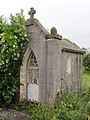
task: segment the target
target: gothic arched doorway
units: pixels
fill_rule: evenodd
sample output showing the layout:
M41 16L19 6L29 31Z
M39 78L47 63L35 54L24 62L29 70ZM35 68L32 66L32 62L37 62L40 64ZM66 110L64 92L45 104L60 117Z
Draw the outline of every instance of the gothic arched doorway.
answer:
M34 101L38 101L38 87L39 73L38 64L35 56L33 52L33 50L30 54L30 55L27 66L28 74L27 73L28 84L28 88L27 86L28 90L27 88L28 92L28 100Z

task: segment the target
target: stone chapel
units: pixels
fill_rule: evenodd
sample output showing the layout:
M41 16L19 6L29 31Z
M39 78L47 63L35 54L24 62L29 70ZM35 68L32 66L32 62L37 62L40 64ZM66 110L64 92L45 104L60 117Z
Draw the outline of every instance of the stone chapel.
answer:
M73 43L67 39L65 39L60 35L57 33L57 29L54 27L51 28L51 32L49 33L42 25L38 20L34 18L35 11L34 8L31 8L31 10L29 13L31 16L31 18L27 20L26 25L27 28L30 41L28 43L26 47L26 51L25 51L20 70L20 81L23 85L24 86L20 86L20 101L22 101L26 99L32 101L38 101L44 103L50 103L54 102L56 96L58 92L63 91L67 92L80 90L81 89L82 79L82 56L84 52L83 50L78 47L75 43Z

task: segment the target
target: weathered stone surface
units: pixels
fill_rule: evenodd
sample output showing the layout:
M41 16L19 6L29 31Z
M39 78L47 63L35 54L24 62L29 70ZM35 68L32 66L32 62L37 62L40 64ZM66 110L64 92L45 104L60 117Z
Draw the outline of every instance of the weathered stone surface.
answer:
M51 34L56 35L57 35L57 29L54 27L52 27L51 30Z
M32 69L32 68L28 69L28 64L30 61L30 53L33 52L37 62L38 66L39 77L38 82L38 101L51 104L55 99L56 94L60 91L66 91L66 92L79 90L81 89L81 85L82 77L81 78L82 72L82 56L84 52L74 43L66 39L63 39L61 35L57 34L57 30L54 26L51 30L51 33L50 33L41 25L39 21L33 18L32 25L29 19L26 25L30 39L25 53L23 58L22 65L20 71L20 79L24 86L21 86L20 89L20 100L28 99L28 92L30 93L27 88L27 85L31 82L29 81L30 75L30 69ZM38 69L34 67L33 65L33 70L34 69ZM35 78L35 75L33 75L33 78Z

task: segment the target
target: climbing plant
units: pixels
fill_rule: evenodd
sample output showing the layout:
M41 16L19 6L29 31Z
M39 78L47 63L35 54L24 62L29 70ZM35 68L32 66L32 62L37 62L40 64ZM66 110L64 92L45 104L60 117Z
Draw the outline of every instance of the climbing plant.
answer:
M19 77L20 77L19 70L20 72L20 67L22 60L23 53L25 49L25 46L28 40L28 36L27 31L25 25L25 18L23 14L23 11L20 12L22 13L18 13L14 15L10 14L9 23L8 20L1 16L0 19L0 106L6 106L12 103L13 101L13 97L15 92L18 90L20 83Z

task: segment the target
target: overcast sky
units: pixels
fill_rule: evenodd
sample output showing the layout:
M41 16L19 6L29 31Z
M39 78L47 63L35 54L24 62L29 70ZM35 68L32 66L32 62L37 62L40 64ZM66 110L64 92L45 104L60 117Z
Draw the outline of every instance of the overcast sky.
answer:
M90 48L90 0L0 0L0 15L5 15L3 16L9 17L10 13L14 14L18 12L22 9L24 10L24 16L25 14L26 18L29 18L28 12L30 8L30 7L34 7L37 13L36 12L35 18L36 18L41 22L44 27L50 31L51 27L55 26L57 29L59 34L63 36L63 38L66 38L74 42L81 47Z

